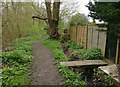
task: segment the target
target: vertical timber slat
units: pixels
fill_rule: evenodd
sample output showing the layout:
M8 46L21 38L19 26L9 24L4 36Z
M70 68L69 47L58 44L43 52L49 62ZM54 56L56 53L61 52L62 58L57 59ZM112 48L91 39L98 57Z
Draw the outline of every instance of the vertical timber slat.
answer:
M119 57L118 59L119 55L119 39L117 40L117 44L116 55L116 64L119 64Z
M88 23L86 26L86 50L88 47L87 48L88 41Z
M92 34L91 39L91 46L92 48L93 38L93 26L92 24L92 29L91 36Z
M104 44L103 55L104 56L105 56L106 46L107 36L107 32L105 32L105 37Z
M99 45L99 32L98 30L97 41L97 49Z

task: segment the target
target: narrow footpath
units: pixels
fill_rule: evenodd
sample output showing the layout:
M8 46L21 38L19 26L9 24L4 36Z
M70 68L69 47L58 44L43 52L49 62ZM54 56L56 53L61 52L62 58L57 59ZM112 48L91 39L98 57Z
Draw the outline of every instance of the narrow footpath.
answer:
M32 70L31 69L32 73L32 76L31 74L30 79L32 79L31 83L29 84L32 85L63 85L65 84L64 80L60 74L58 70L56 65L54 64L55 60L53 56L53 52L46 47L47 46L42 45L42 40L38 40L40 41L37 41L31 44L32 48L32 54L34 57L33 61L32 62L32 66L31 64Z

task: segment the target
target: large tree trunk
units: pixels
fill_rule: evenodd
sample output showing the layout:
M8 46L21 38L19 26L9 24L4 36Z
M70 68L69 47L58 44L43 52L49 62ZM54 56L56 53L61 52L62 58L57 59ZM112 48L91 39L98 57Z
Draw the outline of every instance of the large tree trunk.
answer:
M49 26L49 34L50 38L54 39L58 39L59 38L58 29L59 13L60 6L60 2L59 0L56 1L59 1L59 2L54 2L53 7L53 15L51 9L51 0L50 1L50 2L46 2L48 1L46 0L45 4L46 4L47 15Z
M53 17L54 21L53 19L54 25L54 33L53 36L54 34L57 40L59 37L58 31L58 27L59 15L60 6L60 1L58 0L59 2L54 2L53 9Z

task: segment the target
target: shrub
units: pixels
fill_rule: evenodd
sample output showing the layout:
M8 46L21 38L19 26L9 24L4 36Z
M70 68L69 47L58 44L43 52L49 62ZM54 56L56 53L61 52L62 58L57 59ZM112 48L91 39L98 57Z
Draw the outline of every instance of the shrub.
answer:
M2 78L2 85L3 87L7 85L8 87L8 85L12 87L12 86L19 85L25 85L29 83L29 79L27 79L27 75L29 75L28 70L24 67L23 67L20 65L16 67L15 66L13 67L6 66L4 67L3 65Z
M31 61L33 57L29 55L26 55L24 50L14 50L10 52L3 52L2 55L3 61L1 62L5 63L10 62L8 63L15 61L21 64L23 64L27 62L30 62Z
M31 46L23 44L18 44L14 46L14 49L19 50L25 50L26 52L31 51L32 51L32 50Z
M103 59L101 50L98 48L90 48L92 49L88 49L84 55L84 58L87 60L99 59Z
M79 45L78 45L74 42L71 40L70 39L67 45L68 48L75 49L83 49L83 46Z
M76 52L71 53L69 56L70 59L68 59L73 61L74 60L83 60L81 52L74 51Z

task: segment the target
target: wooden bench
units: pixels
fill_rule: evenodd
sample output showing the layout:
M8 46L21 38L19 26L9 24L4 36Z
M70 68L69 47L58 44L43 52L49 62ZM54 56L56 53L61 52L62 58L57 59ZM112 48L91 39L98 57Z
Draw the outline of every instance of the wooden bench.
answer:
M71 67L82 66L80 67L87 66L99 66L97 67L102 66L106 66L108 64L106 63L101 60L82 60L80 61L72 61L64 62L60 62L61 66L66 66Z

